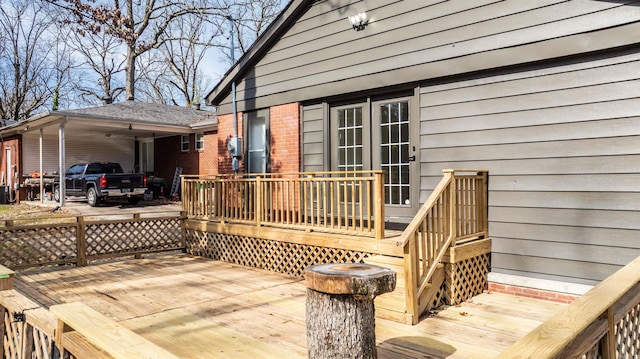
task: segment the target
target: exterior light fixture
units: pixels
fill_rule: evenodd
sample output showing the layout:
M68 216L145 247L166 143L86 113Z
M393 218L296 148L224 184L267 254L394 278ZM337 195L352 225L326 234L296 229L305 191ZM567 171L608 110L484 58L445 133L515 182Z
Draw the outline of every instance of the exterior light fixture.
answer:
M348 17L350 23L355 31L360 31L365 29L368 24L369 20L365 12L364 12L354 15Z

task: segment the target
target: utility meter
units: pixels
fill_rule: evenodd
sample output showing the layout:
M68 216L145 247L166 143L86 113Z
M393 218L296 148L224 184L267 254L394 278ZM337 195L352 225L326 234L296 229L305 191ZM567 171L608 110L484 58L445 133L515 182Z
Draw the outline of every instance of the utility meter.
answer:
M242 142L241 138L237 137L230 137L227 146L228 148L229 156L234 157L241 157L242 155Z

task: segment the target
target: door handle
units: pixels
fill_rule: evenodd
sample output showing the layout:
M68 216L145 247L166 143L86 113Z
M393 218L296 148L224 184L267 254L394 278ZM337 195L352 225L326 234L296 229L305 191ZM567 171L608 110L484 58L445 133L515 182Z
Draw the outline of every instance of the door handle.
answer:
M416 161L416 157L414 154L413 156L409 156L408 159L409 162Z

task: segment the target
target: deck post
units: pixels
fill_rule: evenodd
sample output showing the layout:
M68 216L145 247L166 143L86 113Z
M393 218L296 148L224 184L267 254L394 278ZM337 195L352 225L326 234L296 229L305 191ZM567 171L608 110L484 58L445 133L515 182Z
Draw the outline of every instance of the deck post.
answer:
M0 291L13 289L13 279L15 275L15 272L1 265L0 266Z
M1 265L0 266L0 291L9 290L13 289L13 277L15 276L15 272ZM5 314L7 311L4 307L0 305L0 358L5 358L4 347L4 340L7 329L5 325Z
M482 213L482 223L486 239L489 236L488 231L488 172L486 171L481 172L482 178L482 189L480 205L479 211Z
M77 248L77 253L76 257L77 259L76 266L87 266L86 251L86 234L85 236L86 231L85 224L83 216L77 216L77 232L76 236L77 244L76 242Z
M449 211L448 215L449 221L449 235L452 237L451 246L455 246L456 244L458 222L457 205L458 200L455 174L455 170L451 169L444 169L445 176L451 176L451 181L449 185L449 201L448 206Z
M393 291L396 284L396 274L392 269L366 264L355 264L331 263L311 266L306 270L307 297L306 302L306 315L308 348L309 358L377 358L377 351L375 337L375 317L374 298L378 295Z
M385 235L384 234L385 219L384 208L385 204L384 197L384 176L383 172L376 172L374 182L374 221L375 239L383 239Z

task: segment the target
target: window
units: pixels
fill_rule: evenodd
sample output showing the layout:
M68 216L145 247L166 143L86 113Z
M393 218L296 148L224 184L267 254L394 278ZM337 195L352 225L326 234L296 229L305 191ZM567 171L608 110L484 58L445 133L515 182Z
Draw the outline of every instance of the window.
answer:
M204 148L204 134L202 133L198 133L196 134L195 135L195 150L203 150Z
M362 111L362 107L349 108L338 110L338 126L337 128L339 141L338 144L338 170L343 171L356 171L363 170L363 147L362 136L363 132Z
M189 135L181 135L181 151L184 152L188 152L189 150Z

